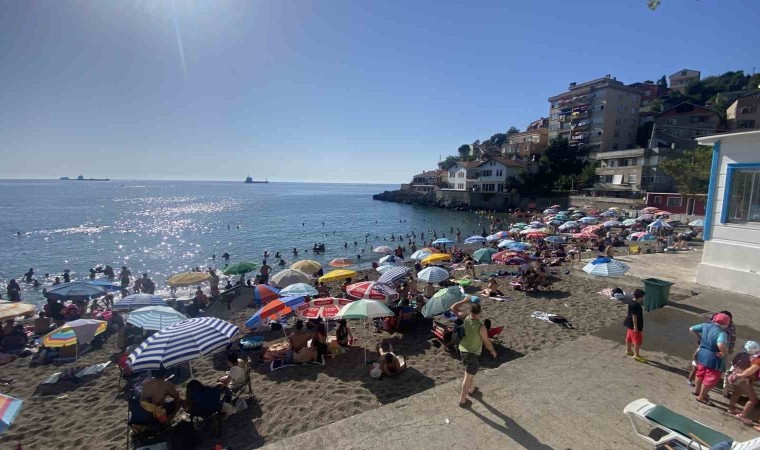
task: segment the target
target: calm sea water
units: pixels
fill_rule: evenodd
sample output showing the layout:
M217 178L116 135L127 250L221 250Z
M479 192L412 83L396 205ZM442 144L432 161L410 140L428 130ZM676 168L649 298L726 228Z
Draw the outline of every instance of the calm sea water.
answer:
M169 290L163 281L171 275L198 266L224 266L221 256L225 251L230 253L234 262L246 260L260 263L265 250L281 252L288 263L305 258L325 262L338 257L355 258L360 253L365 265L378 258L370 249L383 243L391 245L390 236L424 231L428 235L431 229L451 237L450 227L461 228L463 237L481 229L474 214L375 201L371 194L398 187L376 185L277 183L247 185L240 182L191 182L121 181L99 182L60 181L15 181L0 181L0 280L5 298L5 285L10 278L19 279L32 266L42 286L35 288L22 282L24 301L42 302L42 287L52 283L53 277L68 268L75 279L88 279L90 268L110 264L118 272L122 265L128 265L134 276L147 271L162 294ZM310 250L318 242L326 243L326 253L315 257ZM291 250L298 247L299 257L294 259ZM212 261L211 254L217 254L217 261Z

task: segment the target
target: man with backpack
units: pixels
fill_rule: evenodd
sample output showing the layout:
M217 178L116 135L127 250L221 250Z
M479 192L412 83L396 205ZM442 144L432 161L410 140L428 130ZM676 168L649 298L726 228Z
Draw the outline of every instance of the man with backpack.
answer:
M459 402L460 407L468 407L470 403L467 397L475 395L479 392L475 384L475 376L479 368L479 360L483 345L487 348L493 357L496 358L496 352L488 336L486 327L480 321L481 306L478 297L466 295L464 299L452 305L451 310L462 322L461 329L457 330L461 337L458 348L462 356L462 360L465 370ZM469 315L459 309L466 304L470 305Z

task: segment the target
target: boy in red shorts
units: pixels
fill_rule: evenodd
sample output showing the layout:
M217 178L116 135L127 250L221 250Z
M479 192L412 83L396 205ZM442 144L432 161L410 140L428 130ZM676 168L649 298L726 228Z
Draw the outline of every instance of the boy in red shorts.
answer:
M640 289L636 289L633 293L633 299L628 305L628 309L626 318L623 325L628 329L625 340L627 349L626 355L633 356L636 361L643 362L647 362L639 353L641 345L643 341L643 311L642 304L646 293Z

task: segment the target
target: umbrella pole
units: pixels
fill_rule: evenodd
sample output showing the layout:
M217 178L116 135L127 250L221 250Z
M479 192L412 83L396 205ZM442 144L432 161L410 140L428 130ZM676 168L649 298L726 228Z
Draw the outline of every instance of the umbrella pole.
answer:
M366 345L368 341L367 336L367 322L366 318L363 324L365 341L364 362L365 368L367 364L367 350Z
M287 338L288 337L284 326L282 326L281 321L280 315L278 311L277 316L277 320L278 324L280 324L285 338Z

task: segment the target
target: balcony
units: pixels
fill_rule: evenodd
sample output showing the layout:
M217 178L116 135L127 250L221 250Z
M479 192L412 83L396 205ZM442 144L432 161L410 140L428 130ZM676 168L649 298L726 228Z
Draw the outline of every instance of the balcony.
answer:
M588 137L588 133L573 133L570 138L571 141L576 142L583 142L587 141Z

